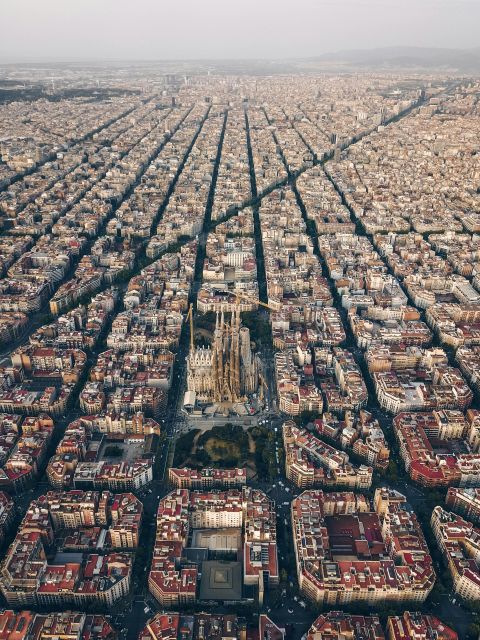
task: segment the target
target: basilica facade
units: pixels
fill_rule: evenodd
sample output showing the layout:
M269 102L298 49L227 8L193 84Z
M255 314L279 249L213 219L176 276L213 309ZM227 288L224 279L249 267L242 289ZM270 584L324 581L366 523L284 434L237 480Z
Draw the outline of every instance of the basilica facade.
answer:
M247 396L257 391L259 382L259 366L258 359L252 351L249 329L241 326L240 310L236 309L231 314L230 321L226 321L223 313L217 314L215 331L212 345L207 347L196 347L190 350L187 362L187 381L188 391L194 392L197 401L205 403L234 403L244 401Z

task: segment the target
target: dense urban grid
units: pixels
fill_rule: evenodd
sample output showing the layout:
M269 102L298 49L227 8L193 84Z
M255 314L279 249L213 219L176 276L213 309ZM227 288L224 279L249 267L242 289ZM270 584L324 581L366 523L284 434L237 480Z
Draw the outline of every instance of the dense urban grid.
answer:
M164 74L140 66L128 71L59 69L51 83L40 69L5 68L0 117L0 640L289 640L453 640L480 636L480 85L476 79L430 74L304 74L292 75Z

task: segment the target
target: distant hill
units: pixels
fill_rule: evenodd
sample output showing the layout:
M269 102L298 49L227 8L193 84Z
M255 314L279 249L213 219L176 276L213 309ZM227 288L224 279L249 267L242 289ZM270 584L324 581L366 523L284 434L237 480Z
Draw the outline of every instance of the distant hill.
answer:
M480 73L480 48L468 49L431 48L395 46L386 48L348 50L329 53L302 60L301 63L325 66L359 68L409 69L450 70L465 73Z

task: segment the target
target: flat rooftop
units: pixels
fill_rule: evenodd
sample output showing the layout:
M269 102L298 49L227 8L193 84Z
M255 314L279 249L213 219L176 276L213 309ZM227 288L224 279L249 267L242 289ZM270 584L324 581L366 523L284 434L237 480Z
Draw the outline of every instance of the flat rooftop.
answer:
M242 566L240 562L210 561L204 561L202 564L202 576L200 586L200 600L236 601L242 599Z
M373 557L377 556L385 551L379 518L376 513L371 512L369 513L360 513L356 515L351 515L347 514L343 515L325 517L325 524L328 534L330 548L333 556L337 559L341 556L344 557Z
M98 459L100 460L104 460L109 463L116 463L125 462L130 463L141 458L144 448L144 441L134 442L112 441L105 439L103 440ZM113 448L113 450L118 450L119 454L121 449L121 455L108 455L109 448Z
M242 545L242 533L240 528L229 528L225 529L198 529L194 530L192 538L192 547L206 548L212 551L237 551L241 549Z

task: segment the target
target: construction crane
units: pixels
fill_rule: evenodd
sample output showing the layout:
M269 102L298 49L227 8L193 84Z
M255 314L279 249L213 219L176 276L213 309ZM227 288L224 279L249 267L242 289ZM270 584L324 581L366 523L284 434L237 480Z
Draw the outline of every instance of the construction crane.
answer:
M260 389L259 396L261 401L263 402L264 398L264 389L269 392L269 388L262 373L259 370L258 374L260 382Z
M259 370L259 378L261 382L262 386L264 386L267 390L268 392L269 388L262 373Z
M248 301L253 304L257 304L272 311L276 310L268 304L263 302L259 300L253 300L248 296L237 291L233 291L231 292L237 299L243 299Z
M190 320L190 351L193 352L194 348L194 335L193 314L193 304L191 303L186 317L186 321Z

